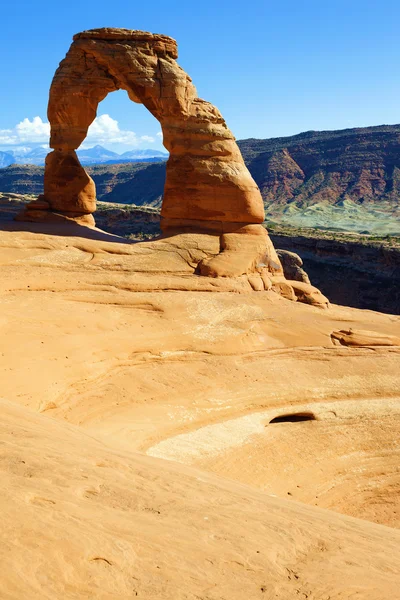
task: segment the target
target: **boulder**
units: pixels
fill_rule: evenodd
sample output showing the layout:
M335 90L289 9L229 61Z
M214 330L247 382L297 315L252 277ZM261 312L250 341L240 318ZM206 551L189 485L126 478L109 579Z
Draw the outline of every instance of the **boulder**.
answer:
M303 262L300 256L293 252L287 250L277 249L276 251L281 263L285 277L290 280L298 281L310 284L310 280L307 273L303 268Z
M324 309L329 307L329 300L315 287L310 284L293 280L289 280L287 283L291 286L296 297L298 301L304 303Z
M390 335L372 331L364 330L351 329L332 331L331 338L334 344L339 345L356 347L385 346L400 346L400 338Z
M282 275L281 277L272 277L271 280L272 286L272 290L288 300L295 302L297 299L290 281L289 283Z

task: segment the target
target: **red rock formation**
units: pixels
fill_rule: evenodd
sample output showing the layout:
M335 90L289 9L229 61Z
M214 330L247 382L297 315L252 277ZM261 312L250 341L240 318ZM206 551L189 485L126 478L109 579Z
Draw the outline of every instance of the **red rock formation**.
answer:
M211 104L199 98L190 78L176 63L177 53L176 41L168 37L137 31L114 29L100 29L77 34L65 59L61 62L52 82L48 112L51 129L50 145L57 153L57 158L50 155L46 168L47 188L44 193L51 207L58 210L89 213L94 211L92 191L83 187L78 194L75 189L70 198L56 200L50 188L65 187L65 182L70 179L72 164L77 160L74 152L84 140L89 126L95 118L98 104L111 91L124 88L133 101L143 103L160 122L163 130L164 144L170 153L163 206L164 229L179 226L184 221L214 221L210 228L222 230L221 223L262 223L264 216L262 200L258 189L245 166L234 138L218 110ZM78 162L74 185L80 179Z

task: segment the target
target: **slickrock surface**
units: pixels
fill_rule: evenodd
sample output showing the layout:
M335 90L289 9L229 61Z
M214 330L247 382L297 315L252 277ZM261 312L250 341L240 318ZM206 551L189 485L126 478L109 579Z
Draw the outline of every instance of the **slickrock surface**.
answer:
M33 412L4 400L0 402L2 416L0 428L2 442L1 481L1 563L0 596L9 599L52 600L65 598L110 600L138 598L164 600L233 599L350 598L396 598L398 583L400 533L395 530L292 502L279 500L251 488L173 463L169 463L128 451L117 450L80 429Z
M342 345L347 346L360 347L365 346L369 347L374 346L400 346L400 338L392 335L383 335L379 333L371 331L357 330L350 329L348 330L333 331L331 338Z
M0 355L2 368L1 391L1 560L0 597L9 599L130 598L189 600L327 598L395 599L400 581L399 493L400 375L400 317L334 306L328 310L287 300L270 288L256 293L253 276L212 278L192 274L202 248L213 251L216 236L203 234L196 244L192 233L138 245L85 226L3 223L0 238ZM339 340L355 339L356 345L334 345Z
M162 598L296 598L395 598L400 580L399 498L400 372L400 317L332 305L329 310L284 299L273 287L257 292L253 276L212 278L195 275L192 268L207 245L214 250L215 236L204 234L196 245L192 233L138 245L84 226L3 223L0 238L0 354L2 369L2 469L1 530L4 574L0 581L1 598L126 597Z

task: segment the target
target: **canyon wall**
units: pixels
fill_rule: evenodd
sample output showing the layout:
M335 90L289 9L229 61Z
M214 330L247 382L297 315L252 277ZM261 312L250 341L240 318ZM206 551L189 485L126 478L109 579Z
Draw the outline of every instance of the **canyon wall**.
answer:
M268 139L250 139L237 141L247 167L261 190L265 206L269 207L295 204L303 207L318 204L333 204L350 201L360 205L397 206L400 193L400 125L383 126L323 132L306 132L294 136ZM116 202L141 204L154 202L162 196L165 179L165 163L152 164L142 163L103 165L85 169L95 181L100 199ZM44 170L31 166L14 165L0 170L0 190L20 193L41 193L39 179ZM141 182L142 177L153 182L149 195L144 197L145 186ZM140 171L142 175L136 180L136 174Z
M271 238L275 247L295 252L300 255L303 261L305 270L312 281L333 303L393 314L400 314L400 248L381 245L369 245L355 241L342 241L297 235L295 236L271 233Z

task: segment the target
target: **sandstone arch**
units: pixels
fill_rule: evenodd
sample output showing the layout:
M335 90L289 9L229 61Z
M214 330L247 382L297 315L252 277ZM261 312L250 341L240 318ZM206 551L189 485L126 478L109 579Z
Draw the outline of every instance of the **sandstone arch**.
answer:
M198 97L191 79L177 64L177 46L175 40L167 36L132 30L103 28L86 31L75 35L70 49L54 75L50 90L48 113L51 129L50 147L54 150L46 157L44 196L30 205L22 218L33 220L72 219L84 224L95 225L92 215L96 206L95 184L80 164L75 151L85 139L89 126L95 118L98 104L109 93L118 89L126 90L131 100L142 104L160 121L165 145L169 153L162 211L162 228L164 232L183 231L209 231L221 236L221 255L202 262L200 272L207 275L238 275L254 270L261 260L273 271L281 273L280 263L264 228L260 225L264 219L263 202L258 188L245 165L233 135L216 107Z

